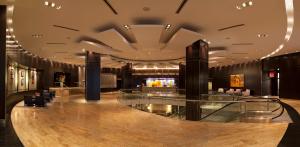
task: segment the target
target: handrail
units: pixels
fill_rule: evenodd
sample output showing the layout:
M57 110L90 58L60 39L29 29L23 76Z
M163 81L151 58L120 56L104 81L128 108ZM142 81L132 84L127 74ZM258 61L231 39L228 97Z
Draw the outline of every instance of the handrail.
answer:
M177 97L184 97L182 96L149 96L144 93L130 93L122 92L121 90L121 94L130 94L140 96L142 97L137 99L158 99L168 101L168 100L184 102L206 103L227 103L227 104L216 110L206 115L202 118L200 119L202 120L220 111L233 104L253 103L258 102L268 103L269 102L274 103L278 103L280 106L277 108L271 111L272 113L277 111L280 109L281 109L280 113L272 118L273 119L280 117L284 112L284 107L283 107L279 98L269 97L271 98L259 97L247 97L237 96L237 99L229 100L202 100L194 100L179 98ZM211 95L207 94L207 96L223 96L221 95Z
M194 102L200 102L205 103L203 102L219 103L237 103L254 102L274 102L271 100L279 100L276 98L250 98L253 99L257 99L266 100L266 101L250 100L244 100L228 101L224 101L218 100L220 101L214 100L196 100L184 99L172 98L172 96L166 96L168 97L162 96L146 96L146 98L158 99L167 100L183 101ZM178 97L177 95L176 97Z
M202 120L212 115L213 114L214 114L220 111L229 106L233 104L236 104L234 103L231 103L227 104L221 108L220 108L209 114L200 119L201 120Z
M281 116L283 115L281 114L283 114L285 109L280 101L279 103L281 107L282 108L280 113L278 113L280 114L272 118L273 119L275 119ZM276 109L276 111L277 111L277 110ZM275 111L274 110L274 112L275 112Z

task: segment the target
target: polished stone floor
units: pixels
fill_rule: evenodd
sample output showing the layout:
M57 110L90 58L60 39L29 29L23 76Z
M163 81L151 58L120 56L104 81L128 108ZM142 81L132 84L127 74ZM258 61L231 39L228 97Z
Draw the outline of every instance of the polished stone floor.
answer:
M66 97L58 99L46 108L33 108L25 107L20 102L13 110L11 116L12 122L16 132L23 144L28 147L41 146L45 147L74 146L90 147L95 146L175 146L267 146L277 146L285 132L289 123L222 123L200 122L195 122L172 119L141 111L122 105L117 102L115 94L104 94L100 102L85 102L82 96Z

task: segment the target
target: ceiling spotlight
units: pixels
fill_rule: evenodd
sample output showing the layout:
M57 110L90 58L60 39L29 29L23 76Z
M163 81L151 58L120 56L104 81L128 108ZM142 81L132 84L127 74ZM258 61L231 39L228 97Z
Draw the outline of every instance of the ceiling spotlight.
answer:
M51 7L54 8L55 7L55 3L51 3Z
M42 38L44 36L41 34L35 34L33 35L32 36L32 37L37 38Z
M266 34L260 34L256 35L260 38L264 38L269 36Z
M12 24L13 22L13 21L10 17L7 21L8 24Z
M60 10L62 8L61 5L60 5L55 8L58 10Z
M253 6L254 3L252 1L249 1L245 2L241 3L243 4L237 5L236 4L236 9L241 10L244 8L251 6Z
M165 28L167 30L171 28L171 24L167 24Z
M14 8L14 6L12 5L10 6L8 6L7 11L9 12L13 12Z
M246 8L245 7L248 5L246 3L242 3L242 7Z
M128 31L130 29L129 25L124 25L124 29L125 27Z
M253 5L253 2L252 1L248 1L248 5L251 6Z
M82 52L86 52L86 49L84 48L83 47Z
M49 4L48 0L47 2L46 0L44 3L45 6L48 6Z

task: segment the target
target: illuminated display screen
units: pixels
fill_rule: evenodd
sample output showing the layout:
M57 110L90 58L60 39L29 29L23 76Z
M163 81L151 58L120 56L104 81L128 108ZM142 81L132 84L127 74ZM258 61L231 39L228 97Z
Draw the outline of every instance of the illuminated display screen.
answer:
M175 79L173 78L147 78L146 81L146 86L149 87L175 87Z

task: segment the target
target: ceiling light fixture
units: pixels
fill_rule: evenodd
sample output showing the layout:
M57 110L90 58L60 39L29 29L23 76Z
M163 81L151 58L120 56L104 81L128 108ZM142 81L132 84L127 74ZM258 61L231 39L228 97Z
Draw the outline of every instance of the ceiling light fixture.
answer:
M260 38L264 38L269 36L266 34L260 34L256 35Z
M55 8L58 10L59 10L63 7L60 5Z
M165 28L165 30L167 30L171 28L171 24L167 24Z
M244 8L246 8L252 6L253 6L254 2L253 4L253 1L247 1L245 2L244 2L240 4L236 5L236 9L241 10Z
M49 4L48 0L47 2L46 0L44 3L45 6L48 6Z
M86 52L86 49L84 48L83 47L82 52Z
M44 36L41 34L35 34L33 35L32 36L32 37L37 38L42 38Z
M51 5L52 9L53 8L55 7L55 3L52 2Z
M134 70L169 70L167 69L179 70L179 66L165 67L163 68L155 66L151 68L152 67L143 66L145 67L133 67Z
M12 24L13 22L13 21L10 17L7 21L8 24Z
M7 11L11 13L13 12L14 8L14 6L12 5L10 6L8 6Z
M286 34L284 40L285 41L281 44L279 46L277 49L265 56L260 59L264 59L273 55L274 55L284 48L284 44L288 42L289 41L293 31L294 25L294 11L293 0L285 0L285 4L287 19L287 29Z
M130 26L128 25L124 25L124 29L125 27L128 31L130 28Z

